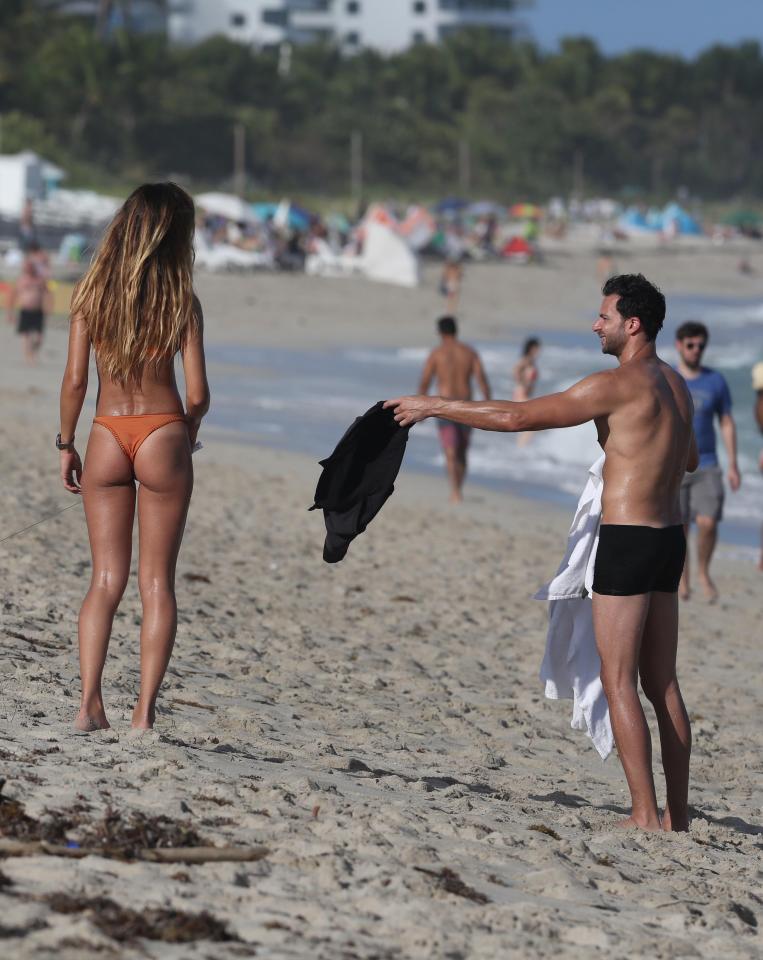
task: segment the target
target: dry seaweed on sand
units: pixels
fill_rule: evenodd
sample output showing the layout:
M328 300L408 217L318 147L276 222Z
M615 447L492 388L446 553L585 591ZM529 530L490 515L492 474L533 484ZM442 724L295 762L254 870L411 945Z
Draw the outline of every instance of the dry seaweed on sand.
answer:
M66 810L48 810L41 819L32 818L26 813L24 804L18 800L3 796L2 791L5 781L0 779L0 836L23 841L42 841L53 844L60 843L65 844L67 832L82 823L84 814L88 812L89 806L80 802Z
M438 871L420 867L413 867L418 871L436 879L438 887L444 891L464 898L480 904L486 904L492 902L486 895L466 884L455 871L447 867L443 867Z
M560 835L553 829L543 824L533 824L527 829L544 834L558 841L561 840Z
M206 911L196 914L171 909L149 908L139 911L124 907L105 897L91 898L58 893L48 897L48 903L55 912L66 914L89 913L91 922L105 935L120 942L128 942L143 938L170 943L185 943L200 940L227 942L239 940L237 936L229 931L226 925Z
M81 846L101 847L108 849L111 855L118 855L129 859L138 857L140 852L147 849L206 846L207 842L186 822L173 820L163 815L150 816L136 810L126 814L109 807L100 821L86 825L78 832Z

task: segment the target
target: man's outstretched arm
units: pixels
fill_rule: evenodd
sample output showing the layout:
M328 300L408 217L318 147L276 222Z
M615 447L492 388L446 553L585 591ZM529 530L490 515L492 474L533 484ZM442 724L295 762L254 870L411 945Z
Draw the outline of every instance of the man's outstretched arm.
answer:
M408 426L432 416L436 416L469 426L492 431L519 432L574 426L611 413L615 406L617 397L617 386L612 372L607 371L594 374L580 381L565 391L522 402L493 400L485 401L463 401L423 396L398 398L386 401L385 407L394 409L396 421L402 426Z

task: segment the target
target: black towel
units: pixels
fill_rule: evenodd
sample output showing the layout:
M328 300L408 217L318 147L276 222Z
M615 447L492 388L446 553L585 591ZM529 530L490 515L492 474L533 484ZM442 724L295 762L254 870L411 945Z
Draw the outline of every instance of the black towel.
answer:
M316 488L312 509L322 508L327 532L322 558L329 563L335 563L344 558L350 543L357 535L363 532L394 490L394 485L404 454L410 427L401 428L395 421L393 409L383 409L383 401L379 401L351 424L331 455L320 462L323 469Z

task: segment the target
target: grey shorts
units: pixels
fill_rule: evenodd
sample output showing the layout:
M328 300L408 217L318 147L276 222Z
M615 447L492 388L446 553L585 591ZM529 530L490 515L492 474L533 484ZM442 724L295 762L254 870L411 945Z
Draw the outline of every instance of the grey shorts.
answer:
M680 503L683 523L688 524L698 516L709 517L719 522L722 518L724 497L724 488L721 467L700 468L693 473L686 474L680 488Z

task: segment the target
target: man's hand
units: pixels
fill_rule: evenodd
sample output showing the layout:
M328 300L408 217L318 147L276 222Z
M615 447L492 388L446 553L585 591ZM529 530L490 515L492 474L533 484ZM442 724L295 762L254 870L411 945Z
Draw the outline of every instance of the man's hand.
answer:
M443 404L442 398L421 395L419 396L408 396L387 400L384 404L384 409L393 409L396 422L402 427L410 426L429 417L436 415L437 411Z
M741 487L741 476L737 466L734 464L729 467L728 472L728 481L731 489L734 493Z
M74 494L81 494L81 484L82 466L80 458L75 449L70 450L62 450L60 453L60 469L62 482L66 490Z
M190 444L191 444L192 449L196 442L201 423L201 418L186 415L186 420L188 427Z

